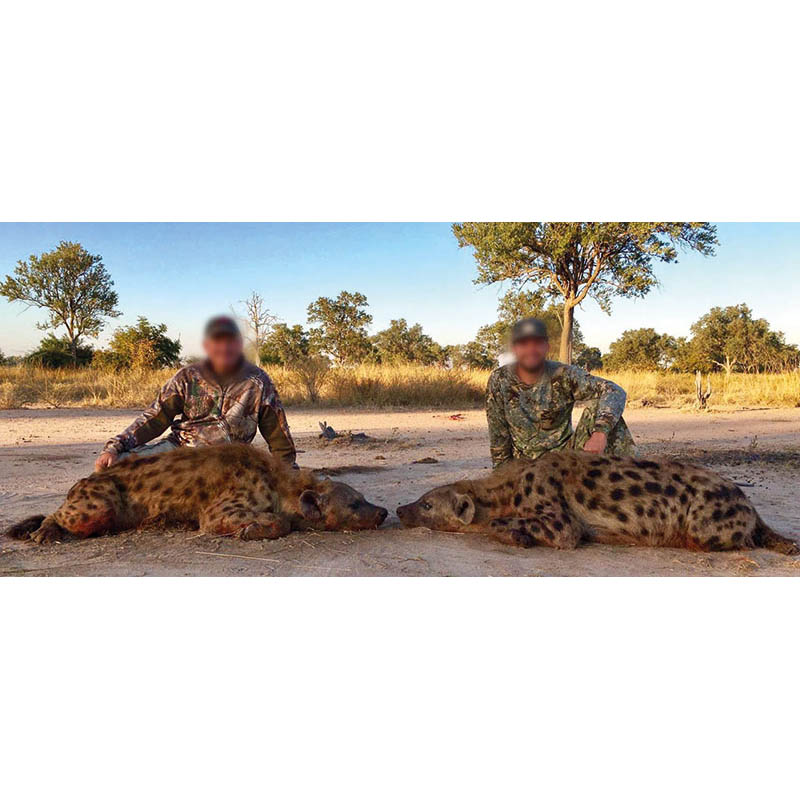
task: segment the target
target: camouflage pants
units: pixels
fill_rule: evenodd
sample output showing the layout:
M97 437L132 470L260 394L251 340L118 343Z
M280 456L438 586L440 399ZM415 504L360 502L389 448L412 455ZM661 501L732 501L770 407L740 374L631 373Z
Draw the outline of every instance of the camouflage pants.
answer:
M133 450L124 452L119 455L120 460L133 454L142 455L157 455L177 449L177 445L166 439L154 443L142 445L133 449Z
M605 452L611 455L626 456L635 456L635 444L631 433L622 416L619 421L609 434ZM597 407L597 403L589 403L584 410L568 445L571 449L582 449L594 430Z

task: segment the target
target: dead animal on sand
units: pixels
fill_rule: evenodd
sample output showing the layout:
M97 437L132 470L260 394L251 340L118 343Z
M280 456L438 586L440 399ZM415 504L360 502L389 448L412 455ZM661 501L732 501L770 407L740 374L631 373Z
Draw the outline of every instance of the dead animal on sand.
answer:
M321 432L318 438L325 444L331 443L342 444L365 444L374 441L371 437L362 432L354 433L351 430L343 433L336 432L333 427L328 425L326 421L318 422Z
M380 527L387 515L387 509L369 503L362 494L346 484L321 478L309 470L291 469L265 451L246 445L231 445L195 448L186 447L158 456L132 456L77 482L70 490L64 503L54 514L33 516L7 529L6 535L39 543L87 537L106 532L131 528L155 522L161 524L190 523L213 535L232 536L248 540L277 538L295 530L360 530Z
M571 451L549 452L535 461L522 459L503 465L486 478L461 481L431 490L415 502L396 509L405 526L456 532L483 532L506 544L529 547L536 544L570 550L583 541L602 543L686 548L699 551L714 551L765 548L789 555L800 554L799 543L770 529L738 486L710 470L677 461L654 459L633 459Z

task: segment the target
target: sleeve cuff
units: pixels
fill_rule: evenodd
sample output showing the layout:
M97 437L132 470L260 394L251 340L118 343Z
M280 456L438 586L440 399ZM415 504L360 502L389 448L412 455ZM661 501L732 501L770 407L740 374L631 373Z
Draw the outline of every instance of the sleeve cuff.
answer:
M600 432L608 436L615 425L607 421L597 421L594 427L593 432Z

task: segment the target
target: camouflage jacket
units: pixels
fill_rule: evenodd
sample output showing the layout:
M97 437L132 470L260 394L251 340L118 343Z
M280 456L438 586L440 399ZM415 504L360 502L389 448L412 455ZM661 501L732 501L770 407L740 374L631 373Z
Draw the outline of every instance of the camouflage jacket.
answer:
M295 462L296 451L276 388L267 374L256 366L245 362L238 373L222 384L205 363L192 364L179 370L164 386L153 404L147 409L123 432L106 443L105 450L121 453L131 450L159 436L171 425L168 440L177 445L193 446L237 442L250 443L259 429L271 451L290 464Z
M591 375L579 367L548 361L541 379L534 385L524 384L518 377L514 363L495 369L488 382L486 403L492 463L497 466L513 458L522 457L535 458L547 451L561 449L568 446L572 432L572 410L576 401L597 400L594 430L609 434L621 417L626 401L626 392L614 383Z

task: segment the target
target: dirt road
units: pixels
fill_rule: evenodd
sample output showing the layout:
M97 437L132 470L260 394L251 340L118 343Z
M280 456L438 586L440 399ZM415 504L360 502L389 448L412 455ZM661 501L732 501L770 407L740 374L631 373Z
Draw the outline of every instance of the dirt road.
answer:
M569 552L512 549L477 535L459 535L402 529L393 513L382 530L358 533L294 534L273 542L242 542L215 538L184 530L130 532L46 547L0 539L0 575L222 575L479 576L486 575L567 576L800 575L800 559L762 551L702 554L670 549L639 549L593 545ZM312 411L289 410L289 419L299 447L301 465L331 471L364 492L369 499L393 509L436 485L489 471L484 413L474 410L389 412L340 410ZM800 409L754 410L699 414L663 409L640 409L625 414L643 453L695 458L740 483L768 523L780 531L800 538ZM102 442L129 422L135 411L77 409L0 411L0 528L32 513L46 513L56 508L73 482L88 473ZM366 432L371 442L323 444L317 435L321 418L340 431Z

